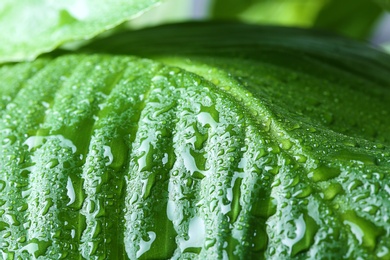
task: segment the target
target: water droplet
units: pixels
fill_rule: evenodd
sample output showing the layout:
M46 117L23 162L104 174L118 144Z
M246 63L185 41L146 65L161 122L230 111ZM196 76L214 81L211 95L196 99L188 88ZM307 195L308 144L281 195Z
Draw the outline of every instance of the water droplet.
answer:
M295 256L301 252L309 249L314 242L314 238L316 233L318 229L318 226L314 220L308 214L304 213L294 220L294 224L293 225L295 229L295 236L292 238L286 237L282 239L282 243L289 247L291 256Z
M27 210L28 209L28 205L29 204L25 203L24 204L18 207L17 209L19 212L23 212Z
M164 153L164 158L163 156L162 161L163 165L167 164L168 162L168 157L169 157L168 153Z
M358 180L359 179L356 179L352 180L350 184L349 184L347 188L350 193L355 190L359 187L363 185L362 181Z
M384 187L384 189L388 194L389 196L390 194L390 187L387 183Z
M4 230L10 226L6 223L2 221L0 221L0 232Z
M34 238L25 246L21 248L21 251L27 251L30 255L34 255L36 259L37 258L45 254L47 250L47 248L51 245L51 241L41 241L35 238Z
M139 249L136 254L137 259L138 258L142 256L145 252L149 251L153 242L155 241L156 237L156 233L152 231L149 231L148 234L148 239L147 241L142 239L140 240Z
M14 214L4 214L4 217L8 220L7 222L12 225L17 226L21 225L20 224L20 223L17 219L16 215Z
M157 75L153 77L152 80L154 82L158 82L156 83L167 81L167 78L161 75Z
M17 137L13 135L11 135L7 136L7 137L3 139L2 143L4 146L8 146L14 144L17 139Z
M3 242L1 242L0 247L1 248L7 248L9 247L9 243L5 241ZM0 248L0 252L2 252L2 251ZM8 258L3 258L6 259L10 259ZM4 254L3 255L4 257Z
M15 259L15 253L13 252L6 252L8 253L2 252L3 258L3 259L7 259L8 260L8 259L12 260Z
M324 192L324 199L327 200L332 200L335 196L339 194L343 194L345 192L342 186L338 183L331 183L328 187Z
M281 180L279 179L275 179L271 186L271 188L273 188L279 186L281 184Z
M216 128L219 120L214 118L212 114L207 112L202 112L197 115L197 119L202 126L204 127L208 125L209 126L214 129Z
M103 156L106 158L108 158L108 160L105 165L107 166L112 164L113 160L113 155L111 151L111 147L106 145L103 145L104 152Z
M303 188L296 192L293 196L297 198L305 198L309 196L313 191L313 188L311 186L307 186Z
M378 211L380 209L376 206L374 205L370 205L368 206L364 208L363 207L363 211L369 213L369 214L374 216Z
M370 165L374 165L377 164L376 159L376 158L367 154L357 153L345 150L344 150L333 153L331 156L336 159L340 160L344 160L354 162L360 164Z
M214 246L217 240L214 238L206 238L205 243L205 248L208 249Z
M336 177L340 175L341 172L340 169L336 168L332 168L324 165L320 165L314 170L310 173L309 172L309 177L311 177L314 182L325 181L329 180Z
M303 155L297 154L299 155L295 155L294 158L297 162L301 163L305 163L307 161L307 157Z
M1 180L0 181L0 192L3 191L6 186L6 185L5 181Z
M67 205L68 206L75 202L76 194L75 196L75 191L73 186L72 181L70 177L68 177L67 186L66 185L67 191L67 195L69 198L70 199Z
M18 238L17 241L19 243L24 243L26 240L26 236L22 236Z
M100 220L98 220L94 222L94 225L92 229L92 238L97 238L102 231L102 224Z
M188 239L183 238L179 238L179 245L182 253L183 252L188 248L191 248L202 247L203 244L206 236L205 225L203 219L197 216L195 216L189 221L188 234Z
M53 200L51 198L47 198L45 202L44 206L41 211L40 214L42 215L46 215L50 208L53 204Z
M191 147L185 147L185 148L182 152L181 157L182 155L184 165L187 170L188 171L192 174L196 173L200 174L201 179L204 177L205 171L200 170L197 166L196 162L196 158L192 155L190 148Z
M23 144L28 146L28 150L30 151L34 148L36 148L40 146L45 143L46 140L53 139L57 140L61 143L59 145L62 147L67 148L71 148L73 153L75 153L77 149L76 147L71 140L67 139L64 136L60 135L54 135L50 136L31 136L28 138L26 140Z
M28 150L30 151L34 148L39 146L43 144L44 140L44 137L42 136L32 136L28 138L27 138L25 142L23 144L28 146Z
M59 163L58 159L54 158L55 159L51 159L46 165L46 168L51 169L58 165Z
M153 186L154 186L157 173L158 172L151 172L146 179L141 180L142 184L143 184L142 189L142 195L141 195L145 200L150 194Z
M342 216L344 223L350 226L351 231L354 235L358 241L360 245L362 245L370 250L374 250L377 244L377 240L379 236L383 235L385 232L381 227L377 226L373 223L363 218L358 216L354 211L346 211Z
M377 256L381 259L390 259L390 250L389 248L385 246L381 246L378 251Z
M280 146L283 150L287 150L292 149L290 148L294 145L293 144L290 140L286 139L282 139L284 140L280 140Z

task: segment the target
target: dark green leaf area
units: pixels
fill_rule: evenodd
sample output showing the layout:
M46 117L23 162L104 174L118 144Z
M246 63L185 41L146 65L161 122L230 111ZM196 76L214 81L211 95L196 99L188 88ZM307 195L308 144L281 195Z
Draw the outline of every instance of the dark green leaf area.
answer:
M347 1L340 2L340 1L333 0L328 2L325 6L319 13L315 20L313 27L333 31L343 35L358 39L367 39L370 35L372 33L373 27L383 13L381 7L371 0Z

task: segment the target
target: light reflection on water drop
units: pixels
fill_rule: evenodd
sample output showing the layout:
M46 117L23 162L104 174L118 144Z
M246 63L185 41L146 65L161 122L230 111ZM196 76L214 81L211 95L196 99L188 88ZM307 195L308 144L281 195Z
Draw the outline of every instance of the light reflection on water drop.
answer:
M210 125L210 127L215 129L217 127L217 123L214 119L210 113L204 112L202 112L197 115L198 122L199 121L202 125L203 126Z
M168 153L164 153L164 156L162 160L163 165L165 165L168 161L168 155L169 157Z
M356 224L350 221L346 220L343 223L350 226L352 234L353 233L361 246L361 243L362 245L364 233L362 229Z
M42 144L45 137L43 136L32 136L28 138L27 138L25 142L23 143L28 146L28 150L31 151L31 149L38 146Z
M191 155L190 151L190 147L185 147L185 149L182 153L183 162L186 169L192 174L195 172L201 172L203 175L204 171L202 171L197 167L195 158Z
M104 151L104 157L107 158L108 158L108 163L107 161L105 165L108 166L112 164L113 160L113 153L112 155L111 147L109 146L104 145L103 147Z
M205 228L205 224L202 218L195 216L189 222L189 226L188 233L189 239L187 240L183 239L185 238L180 238L179 241L181 252L185 252L184 251L186 248L197 247L202 247L205 239L206 233Z
M167 205L167 216L170 221L174 221L172 220L174 219L176 215L175 214L175 204L172 200L168 200Z
M66 206L68 206L75 202L75 197L76 197L74 188L72 182L71 178L69 177L68 176L67 187L66 185L67 192L67 196L68 196L70 200Z
M390 252L389 248L388 248L384 246L380 248L377 254L378 257L385 259L384 256L385 258L385 256L390 254Z
M152 243L155 241L156 237L156 233L152 231L150 231L146 233L148 233L149 239L148 241L144 241L142 238L140 241L140 247L138 251L137 252L136 257L138 258L142 256L143 254L149 250L150 250Z
M34 255L37 250L38 252L39 247L37 243L30 243L28 244L21 249L21 251L27 251L30 255Z
M303 214L301 214L295 221L294 219L295 229L295 236L296 237L292 238L287 237L282 240L282 243L289 247L290 253L292 252L293 246L297 243L304 237L306 230L306 223L305 223Z
M62 147L66 147L71 148L73 154L74 153L77 151L77 147L75 146L71 140L65 138L64 136L60 135L52 135L48 136L31 136L25 140L24 145L27 145L29 151L34 148L40 146L44 143L44 140L53 140L58 139L56 140L60 141L60 146Z

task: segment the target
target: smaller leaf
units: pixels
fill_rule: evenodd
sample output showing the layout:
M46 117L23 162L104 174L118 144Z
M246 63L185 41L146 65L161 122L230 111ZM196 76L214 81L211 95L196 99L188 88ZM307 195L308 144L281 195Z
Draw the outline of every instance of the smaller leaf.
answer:
M132 18L138 16L162 0L114 0L110 1L96 0L83 0L61 1L39 0L29 1L25 0L17 1L7 1L0 2L0 62L28 60L34 59L38 55L52 50L63 43L71 41L88 39L104 31L112 28Z

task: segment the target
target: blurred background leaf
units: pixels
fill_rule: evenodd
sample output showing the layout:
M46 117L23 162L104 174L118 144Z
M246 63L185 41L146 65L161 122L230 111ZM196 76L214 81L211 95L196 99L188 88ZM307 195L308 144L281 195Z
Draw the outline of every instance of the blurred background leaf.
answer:
M371 0L330 0L318 14L313 24L313 27L335 32L347 36L358 39L366 39L371 33L374 26L383 12L382 8Z
M263 24L267 24L316 28L340 34L357 39L365 39L372 34L372 31L378 20L384 12L381 7L371 0L305 0L243 0L239 1L235 0L214 0L211 9L211 16L213 19L226 20L239 20L252 23ZM382 0L386 2L390 1Z
M377 2L384 8L388 10L390 10L390 0L374 0Z
M312 0L308 1L302 0L245 0L241 1L233 0L214 0L211 11L211 16L216 19L234 19L252 23L267 24L272 24L307 27L312 24L321 8L329 1L327 0Z

